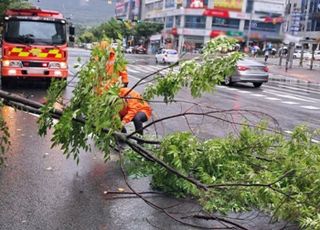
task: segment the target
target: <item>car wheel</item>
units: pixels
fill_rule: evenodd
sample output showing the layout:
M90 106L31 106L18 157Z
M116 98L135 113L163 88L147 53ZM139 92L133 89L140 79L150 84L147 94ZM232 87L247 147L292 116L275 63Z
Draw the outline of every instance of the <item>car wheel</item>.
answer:
M263 83L258 83L257 82L253 83L253 84L255 88L259 88L262 84Z
M233 84L233 83L231 79L231 77L225 77L224 81L225 85L230 86Z

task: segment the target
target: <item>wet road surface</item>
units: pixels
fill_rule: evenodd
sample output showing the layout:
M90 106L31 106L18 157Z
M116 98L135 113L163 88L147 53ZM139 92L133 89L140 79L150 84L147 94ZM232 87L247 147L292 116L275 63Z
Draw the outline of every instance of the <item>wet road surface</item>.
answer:
M51 134L43 138L37 135L36 116L14 110L7 107L2 110L10 129L12 146L7 155L6 167L0 168L0 229L12 230L19 229L191 229L168 218L164 214L145 204L142 200L133 198L119 199L109 193L122 188L129 192L117 163L118 156L114 153L106 165L103 161L101 153L95 150L91 153L82 152L79 166L71 159L66 160L58 148L50 149L50 142ZM295 125L304 122L308 123L312 128L320 128L317 119L319 115L319 85L291 85L270 82L257 90L248 84L238 85L233 87L219 86L215 92L205 94L203 98L194 100L199 103L209 105L217 109L253 109L263 112L268 112L277 119L284 131L290 132ZM153 59L147 62L145 57L133 56L129 56L129 67L130 85L152 71L163 67L155 64ZM219 136L234 130L234 127L219 122L207 123L197 118L190 118L194 125L194 131L203 137ZM23 83L18 86L10 88L9 91L39 101L46 97L46 83ZM175 206L170 210L181 215L198 211L199 207L191 201L186 204L182 204L177 200L162 196L157 196L150 199L154 202L163 207ZM282 223L269 225L269 218L255 213L246 214L249 220L243 224L250 229L277 229L284 227ZM191 106L189 105L167 105L153 103L156 118L179 112ZM163 124L158 132L163 133L191 128L179 120ZM130 181L138 191L150 191L148 178ZM88 51L75 49L70 52L70 63L76 62L77 57L81 56L84 60L90 56ZM179 93L178 98L189 101L192 99L186 89ZM69 87L64 94L65 98L71 97L73 88ZM76 71L70 67L70 79ZM202 224L209 225L208 221ZM240 119L241 116L234 116Z

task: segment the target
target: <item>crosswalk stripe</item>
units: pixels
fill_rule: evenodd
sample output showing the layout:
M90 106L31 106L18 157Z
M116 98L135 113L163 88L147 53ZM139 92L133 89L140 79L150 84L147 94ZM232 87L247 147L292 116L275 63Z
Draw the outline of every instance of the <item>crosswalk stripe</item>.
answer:
M269 90L265 90L262 92L266 92L266 93L274 95L279 97L291 99L298 100L298 101L313 102L315 103L316 101L310 98L306 98L294 96L292 95L282 94L278 92L276 92Z
M139 73L139 71L135 70L134 70L130 68L129 70L128 68L128 72Z
M311 87L306 86L308 85L301 86L300 84L296 87L293 85L288 85L284 83L280 83L276 85L268 84L263 85L261 93L256 93L252 92L242 89L232 88L224 86L216 86L219 88L225 89L231 91L238 91L239 93L246 94L249 96L259 97L263 97L268 100L276 101L280 101L281 103L291 105L295 105L299 104L298 102L316 103L320 103L320 100L310 96L310 94L320 94L317 90L317 88ZM160 70L166 67L161 65L141 65L128 64L128 72L134 74L141 73L142 76L158 71L163 75L167 74L171 71L175 73L179 72L179 67L175 67L171 69ZM308 105L307 105L304 107L305 109L316 110L320 108ZM131 75L132 78L139 80L140 78ZM286 101L281 101L284 99L290 99Z
M277 90L280 88L283 90L289 91L290 92L299 93L301 95L306 95L306 96L310 94L311 93L320 95L320 90L316 88L309 87L305 88L300 87L294 87L282 84L278 84L277 86L268 85L264 85L264 88L267 88Z

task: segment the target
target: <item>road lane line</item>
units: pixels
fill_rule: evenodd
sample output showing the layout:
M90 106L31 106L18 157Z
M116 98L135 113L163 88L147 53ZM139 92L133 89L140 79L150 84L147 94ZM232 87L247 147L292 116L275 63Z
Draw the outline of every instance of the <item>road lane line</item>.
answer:
M239 90L239 93L248 94L252 93L247 91L242 90Z
M265 99L274 101L278 101L282 99L271 97L266 97Z
M266 95L258 94L251 94L252 96L259 97L264 97Z
M300 103L297 102L287 101L282 101L281 103L285 104L296 105Z
M319 107L309 106L301 106L299 107L311 110L319 110L320 108Z

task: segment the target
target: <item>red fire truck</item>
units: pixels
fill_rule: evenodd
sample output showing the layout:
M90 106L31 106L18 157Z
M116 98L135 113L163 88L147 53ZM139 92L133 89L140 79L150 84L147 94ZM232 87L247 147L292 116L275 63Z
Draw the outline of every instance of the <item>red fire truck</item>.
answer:
M2 37L2 50L1 73L1 79L2 85L8 84L8 80L20 78L53 78L66 79L68 75L67 50L67 46L68 42L74 42L74 27L68 25L67 20L63 18L62 14L56 11L43 10L39 9L12 9L5 12ZM67 33L67 26L69 29L69 39Z

